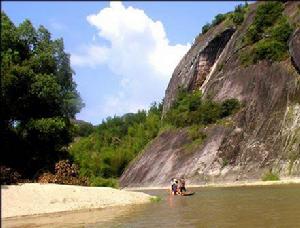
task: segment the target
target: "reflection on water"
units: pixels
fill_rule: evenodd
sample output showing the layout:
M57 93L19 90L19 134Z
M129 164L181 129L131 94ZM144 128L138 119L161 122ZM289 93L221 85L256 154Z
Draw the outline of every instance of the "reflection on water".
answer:
M190 197L170 196L166 190L145 190L144 192L162 197L162 201L148 204L88 211L84 212L59 214L55 215L34 217L24 219L8 220L4 222L5 227L112 227L300 227L300 185L295 185L269 186L258 186L223 188L199 188L191 189L197 193Z

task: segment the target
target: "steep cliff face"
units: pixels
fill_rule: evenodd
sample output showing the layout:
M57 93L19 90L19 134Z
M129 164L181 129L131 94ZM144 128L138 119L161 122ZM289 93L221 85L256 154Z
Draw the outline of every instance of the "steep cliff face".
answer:
M207 136L202 144L186 149L192 142L186 129L172 130L165 132L157 137L129 166L123 174L120 180L122 186L138 186L167 185L172 177L184 175L193 184L212 182L219 182L252 179L260 179L263 173L270 169L282 176L300 176L300 77L299 73L300 63L300 32L298 27L289 40L289 48L290 58L284 61L277 62L261 61L253 65L243 66L239 59L239 52L243 49L241 41L253 20L258 3L251 5L250 10L242 25L237 28L229 27L223 22L204 35L197 38L194 44L175 69L167 89L164 101L164 114L170 108L175 99L179 87L195 90L200 89L206 97L210 97L217 101L222 101L229 98L237 98L244 104L243 108L236 114L219 123L210 125L203 130ZM299 2L286 2L284 13L298 26L300 21L298 8Z

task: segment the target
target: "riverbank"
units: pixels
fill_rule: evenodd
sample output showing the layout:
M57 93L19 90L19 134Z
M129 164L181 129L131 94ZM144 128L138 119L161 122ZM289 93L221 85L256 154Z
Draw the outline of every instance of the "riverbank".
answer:
M276 181L259 181L255 180L249 181L238 181L234 182L218 183L209 183L200 185L190 184L189 184L187 180L187 188L191 188L212 187L235 187L252 186L256 186L275 185L294 184L300 184L300 178L285 178L287 179L283 179ZM161 189L168 189L171 187L167 186L152 186L148 187L126 187L122 189L124 190L131 191L142 190Z
M14 185L5 185L1 186L1 214L2 218L49 213L71 211L84 209L107 208L105 207L139 204L150 202L151 196L147 194L139 192L133 192L115 189L107 187L89 187L69 185L48 184L30 183Z

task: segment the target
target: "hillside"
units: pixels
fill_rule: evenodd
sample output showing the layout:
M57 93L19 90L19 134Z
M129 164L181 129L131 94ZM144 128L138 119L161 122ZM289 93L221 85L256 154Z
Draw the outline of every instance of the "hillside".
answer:
M184 175L190 184L199 184L211 182L228 182L242 180L258 180L265 174L269 172L283 177L292 176L300 176L300 34L300 2L272 3L259 2L250 5L244 10L242 20L235 20L237 14L228 17L210 27L196 38L192 46L176 67L165 93L163 105L163 118L167 117L174 104L181 88L191 93L200 90L206 99L211 99L215 102L223 102L227 99L236 98L241 104L241 108L235 113L219 121L212 122L198 129L198 134L205 134L202 141L194 144L189 134L189 127L174 128L161 132L130 164L120 178L120 186L158 186L167 185L171 178Z

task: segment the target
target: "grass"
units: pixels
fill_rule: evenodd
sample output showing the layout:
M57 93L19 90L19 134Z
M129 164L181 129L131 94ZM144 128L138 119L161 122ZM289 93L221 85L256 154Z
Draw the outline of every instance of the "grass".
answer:
M161 201L162 199L163 198L156 196L154 196L150 198L150 202L155 203L157 203Z
M192 142L185 145L184 144L184 149L186 152L190 152L198 146L202 144L204 141L206 137L206 135L202 132L203 126L204 125L193 125L188 128L188 134L189 136L192 140Z
M279 181L280 179L278 174L276 173L271 172L273 171L269 171L265 173L264 173L262 177L262 181Z
M157 135L158 136L166 132L170 132L177 129L175 126L167 123L163 123L163 125L161 126Z
M228 159L223 159L221 168L223 169L223 168L229 164L229 163Z

